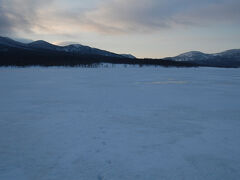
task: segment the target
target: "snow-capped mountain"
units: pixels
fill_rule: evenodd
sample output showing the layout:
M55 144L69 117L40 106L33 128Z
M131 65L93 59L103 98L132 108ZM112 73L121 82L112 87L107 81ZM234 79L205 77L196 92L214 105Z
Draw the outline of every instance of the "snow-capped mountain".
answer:
M240 49L236 49L228 50L223 52L212 54L208 54L197 51L193 51L182 54L175 57L170 57L162 59L138 59L133 56L129 54L118 54L103 50L86 46L79 44L73 44L64 46L60 46L52 44L42 40L36 41L29 43L23 43L4 37L0 37L0 59L6 58L2 64L23 64L23 62L26 64L37 64L37 62L32 62L33 59L38 59L39 64L58 64L67 64L71 63L73 65L81 63L83 64L104 62L107 63L134 64L158 65L171 66L181 66L194 67L198 66L221 67L240 67ZM7 62L8 60L12 60L12 63ZM71 59L71 62L68 62L68 59ZM44 58L46 60L43 62Z
M239 58L240 61L240 49L231 49L233 50L228 50L220 53L210 54L203 53L199 51L192 51L185 53L179 55L175 57L170 57L164 59L170 59L176 61L203 61L212 60L214 58Z
M209 54L205 54L201 52L197 51L193 51L185 53L179 55L175 57L174 58L175 61L188 61L203 60L207 60L209 58Z
M75 53L80 54L92 54L104 56L113 57L118 57L120 58L124 56L117 54L107 51L103 50L102 50L95 48L91 48L93 47L86 46L79 44L70 44L72 45L65 46L61 46L61 50L67 52Z
M218 56L232 58L238 58L239 61L240 59L240 49L231 49L233 50L229 50L219 53L213 54L214 56Z
M121 56L123 56L127 58L134 59L136 59L136 57L130 54L121 54Z
M210 54L203 53L198 51L193 51L181 54L175 57L171 57L165 58L163 59L168 60L182 62L191 62L195 63L199 65L210 66L223 66L223 67L227 66L240 67L240 49L231 49L233 50L228 50L220 53Z
M79 44L73 44L65 46L61 46L55 45L45 41L41 40L36 41L29 43L24 43L18 42L6 37L0 37L0 45L5 46L5 48L6 50L6 47L19 48L38 50L58 51L80 55L97 55L110 57L123 58L136 58L132 55L124 55L118 54L103 50L86 46Z

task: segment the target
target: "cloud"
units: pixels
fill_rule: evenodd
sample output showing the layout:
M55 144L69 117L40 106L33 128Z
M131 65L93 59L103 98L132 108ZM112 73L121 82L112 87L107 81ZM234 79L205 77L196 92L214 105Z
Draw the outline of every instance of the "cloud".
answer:
M95 29L101 32L106 32L110 30L118 32L143 32L156 31L167 28L175 28L179 26L203 26L212 24L231 23L236 23L240 24L240 13L239 9L240 5L240 0L203 0L198 2L193 0L115 0L111 1L107 1L101 5L98 9L85 13L85 16L89 25L95 26Z
M212 3L208 3L206 2L204 6L196 7L192 9L188 9L188 10L175 15L174 19L176 23L180 24L184 24L184 22L186 22L190 24L202 26L201 25L219 24L223 24L227 25L234 24L240 25L240 13L239 9L240 5L240 1L236 0L225 0L219 1L221 0L217 1L213 1Z
M240 24L240 13L239 9L240 5L240 0L203 0L199 1L191 0L103 0L98 5L94 4L93 8L83 9L80 2L78 7L74 7L74 9L62 7L53 0L0 0L0 33L2 34L22 32L37 33L62 34L72 34L82 32L87 32L91 31L101 33L113 34L130 33L139 33L159 31L163 29L196 26L205 26L219 24ZM61 0L67 3L73 3L73 0Z
M33 28L37 26L42 27L39 23L40 18L38 15L39 11L43 8L44 8L54 0L40 0L42 1L36 0L0 0L0 33L9 35L14 34L18 32L22 32L33 33Z

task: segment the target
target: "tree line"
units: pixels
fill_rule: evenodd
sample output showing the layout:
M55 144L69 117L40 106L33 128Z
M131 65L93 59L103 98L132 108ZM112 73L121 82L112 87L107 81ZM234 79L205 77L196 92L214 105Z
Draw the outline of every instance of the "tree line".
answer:
M42 50L37 50L19 49L14 47L5 49L0 47L0 66L58 66L76 66L91 67L95 67L99 66L103 63L118 64L135 65L139 65L140 67L145 66L162 66L169 67L173 66L178 67L195 67L198 65L188 62L178 62L166 60L158 59L133 59L121 57L114 57L97 55L85 54L80 54L82 55L58 51Z

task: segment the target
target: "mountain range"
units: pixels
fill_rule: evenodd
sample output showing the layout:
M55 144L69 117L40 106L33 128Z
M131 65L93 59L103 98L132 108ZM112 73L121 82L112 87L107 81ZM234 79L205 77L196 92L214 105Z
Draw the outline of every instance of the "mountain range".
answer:
M73 53L81 55L97 55L122 58L124 57L131 58L137 58L132 55L124 54L118 54L103 50L86 46L79 44L72 44L65 46L61 46L55 45L45 41L41 40L36 41L29 43L22 43L11 39L6 37L0 37L0 45L5 45L10 47L27 49L30 50L36 50L36 49L40 50L59 51Z
M208 54L197 51L193 51L178 55L178 56L159 59L139 59L129 54L119 54L79 44L72 44L65 46L58 46L42 40L40 40L28 43L24 43L13 40L7 37L0 37L0 65L45 65L71 65L94 64L104 63L121 64L151 65L176 66L186 66L190 67L194 66L223 67L240 67L240 49L234 49L226 51L219 53L212 54Z
M203 53L199 51L192 51L185 53L179 55L175 57L171 57L163 58L166 60L182 62L191 62L197 64L201 66L205 66L230 67L240 67L240 49L231 49L233 50L229 50L219 53L209 54Z

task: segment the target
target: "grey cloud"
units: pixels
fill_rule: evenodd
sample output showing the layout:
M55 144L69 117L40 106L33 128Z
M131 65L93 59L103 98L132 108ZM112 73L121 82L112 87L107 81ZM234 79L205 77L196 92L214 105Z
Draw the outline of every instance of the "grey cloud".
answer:
M226 23L240 24L240 13L239 9L240 5L240 0L201 0L203 1L186 0L117 0L109 2L105 2L102 6L95 10L91 12L87 12L85 17L89 19L88 23L89 22L93 22L97 24L94 25L102 25L95 28L101 31L105 31L109 28L115 29L120 32L125 31L130 31L134 32L139 31L154 31L159 30L165 28L175 28L178 26L197 26L213 24Z
M168 28L177 28L180 26L204 26L212 24L230 23L240 25L240 13L239 9L240 5L240 0L203 0L199 1L193 0L102 0L98 6L92 9L82 9L82 7L75 7L74 11L71 9L67 9L63 10L53 5L51 11L47 11L43 14L39 15L39 11L43 10L48 7L53 0L0 0L0 34L15 33L18 31L30 32L35 33L32 27L38 27L43 30L50 33L70 33L73 31L77 31L81 32L82 30L99 32L104 33L121 33L150 32Z
M40 0L42 1L36 0L0 0L0 34L3 35L11 35L16 33L20 31L23 32L32 32L32 27L36 25L38 25L38 18L39 20L38 14L38 10L46 5L52 1L50 0Z

